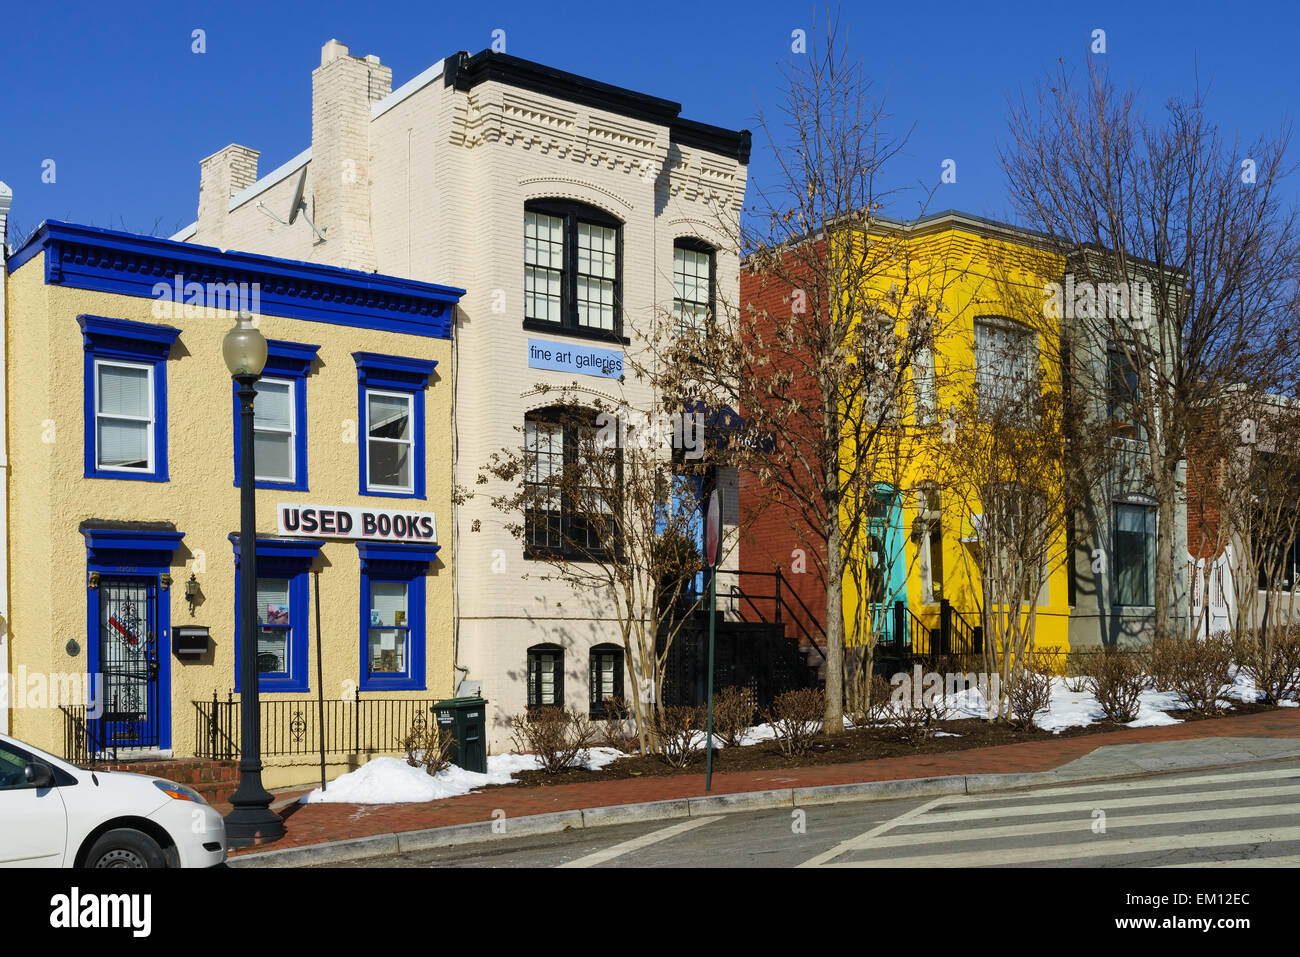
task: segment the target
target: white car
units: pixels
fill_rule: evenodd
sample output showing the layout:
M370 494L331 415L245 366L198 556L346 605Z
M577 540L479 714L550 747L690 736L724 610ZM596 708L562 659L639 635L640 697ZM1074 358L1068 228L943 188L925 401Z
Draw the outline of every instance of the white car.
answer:
M227 851L224 820L198 793L183 785L141 774L84 770L0 733L0 867L209 867L225 863Z

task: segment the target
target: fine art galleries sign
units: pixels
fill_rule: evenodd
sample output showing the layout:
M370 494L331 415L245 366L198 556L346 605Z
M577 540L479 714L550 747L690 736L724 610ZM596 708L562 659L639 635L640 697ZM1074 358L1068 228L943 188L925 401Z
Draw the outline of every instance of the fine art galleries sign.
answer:
M560 343L529 338L528 343L529 368L534 368L618 379L623 376L623 351L566 343Z
M277 507L278 534L289 536L304 536L361 540L433 543L437 541L434 514L361 507L324 506L280 503Z

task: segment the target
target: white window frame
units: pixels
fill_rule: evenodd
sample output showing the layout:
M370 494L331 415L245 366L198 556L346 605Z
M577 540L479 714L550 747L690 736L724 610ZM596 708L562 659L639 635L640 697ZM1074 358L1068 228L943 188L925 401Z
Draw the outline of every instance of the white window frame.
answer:
M94 358L93 363L95 467L97 471L121 472L128 474L142 474L154 472L156 468L155 455L155 435L157 399L153 364L105 358ZM146 418L101 412L101 395L99 371L104 366L145 370L147 374L149 414ZM102 464L99 445L99 426L101 418L118 421L147 423L146 438L147 464L144 468L135 468Z
M420 438L416 434L415 407L415 398L414 393L372 388L367 387L365 391L364 412L365 416L364 429L364 439L366 443L366 487L368 492L401 493L414 494L416 460L415 451L415 443ZM407 403L411 435L409 439L373 438L370 433L369 416L369 400L372 395L404 399ZM410 464L410 483L405 486L395 486L376 484L371 477L373 462L370 445L372 441L408 445L410 449L408 460Z
M289 460L289 476L286 478L278 476L266 476L257 471L257 461L254 453L255 481L291 484L297 482L296 471L297 443L299 439L296 433L297 409L296 405L298 398L295 380L272 377L263 377L258 380L257 385L265 383L289 386L289 425L287 433L290 437ZM258 427L255 421L254 431L281 435L286 434L285 430L272 428Z

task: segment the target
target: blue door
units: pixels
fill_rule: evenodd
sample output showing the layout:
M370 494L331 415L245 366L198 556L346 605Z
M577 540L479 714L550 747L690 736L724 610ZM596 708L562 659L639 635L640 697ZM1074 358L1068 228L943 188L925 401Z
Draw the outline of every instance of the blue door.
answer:
M903 526L901 496L890 486L883 485L876 488L875 499L865 517L861 555L866 607L872 631L878 635L881 642L890 643L900 639L907 643L906 627L901 635L896 635L895 602L906 601L906 586Z
M100 677L97 683L96 704L100 713L92 725L92 749L157 747L159 743L158 688L160 667L157 631L158 576L104 576L100 578L98 604L97 664Z

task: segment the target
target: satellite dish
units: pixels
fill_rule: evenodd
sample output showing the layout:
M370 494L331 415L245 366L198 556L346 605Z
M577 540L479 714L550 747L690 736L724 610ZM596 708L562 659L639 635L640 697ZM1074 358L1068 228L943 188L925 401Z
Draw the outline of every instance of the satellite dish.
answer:
M302 170L292 199L288 222L291 225L295 222L299 212L305 209L305 203L304 196L306 173L305 165Z
M271 218L283 225L292 225L301 213L313 230L317 237L316 246L326 241L324 230L317 228L311 218L306 214L305 183L307 170L304 165L295 189L287 222L281 219L260 199L255 206Z

